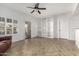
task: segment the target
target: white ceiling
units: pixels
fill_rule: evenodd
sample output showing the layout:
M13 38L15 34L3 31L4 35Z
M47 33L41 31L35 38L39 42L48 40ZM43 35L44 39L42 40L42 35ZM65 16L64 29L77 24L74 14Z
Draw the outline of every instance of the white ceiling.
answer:
M49 17L53 15L67 14L72 14L76 8L77 6L77 4L75 3L40 3L39 7L43 7L47 9L45 10L40 10L41 14L39 14L36 12L32 13L34 14L29 13L33 10L29 8L26 7L34 7L35 3L2 3L4 4L0 4L10 8L15 10L26 14L30 14L32 16L46 18L44 17Z

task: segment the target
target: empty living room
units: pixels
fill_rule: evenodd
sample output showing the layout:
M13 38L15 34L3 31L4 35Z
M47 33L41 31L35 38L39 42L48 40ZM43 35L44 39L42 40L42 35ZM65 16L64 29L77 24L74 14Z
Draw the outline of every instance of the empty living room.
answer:
M79 3L0 3L0 56L79 56Z

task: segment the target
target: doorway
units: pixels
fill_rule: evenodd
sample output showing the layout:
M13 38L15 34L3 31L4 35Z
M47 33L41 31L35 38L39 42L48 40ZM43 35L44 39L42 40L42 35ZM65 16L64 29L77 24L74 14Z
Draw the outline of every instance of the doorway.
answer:
M27 39L31 38L31 22L27 21L25 23L25 39Z

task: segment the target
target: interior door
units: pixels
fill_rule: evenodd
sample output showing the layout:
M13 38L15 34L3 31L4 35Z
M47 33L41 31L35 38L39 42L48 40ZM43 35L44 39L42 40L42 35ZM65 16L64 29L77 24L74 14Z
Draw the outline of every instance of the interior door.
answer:
M25 25L25 38L31 38L31 22L27 22L26 20Z

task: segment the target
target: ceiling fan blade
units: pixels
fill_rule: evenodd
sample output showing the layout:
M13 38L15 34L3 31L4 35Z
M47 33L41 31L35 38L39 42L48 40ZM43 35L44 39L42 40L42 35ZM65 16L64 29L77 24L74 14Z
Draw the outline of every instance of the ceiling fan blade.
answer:
M32 13L36 10L34 10L30 13Z
M40 10L46 10L46 8L37 8Z
M35 6L35 8L38 8L39 7L39 3L36 3Z
M38 13L41 14L41 13L38 9Z

